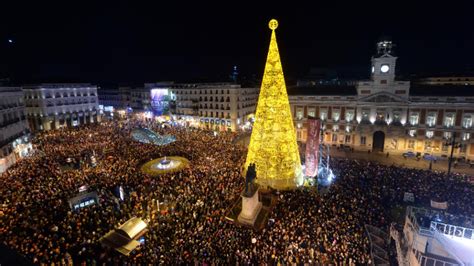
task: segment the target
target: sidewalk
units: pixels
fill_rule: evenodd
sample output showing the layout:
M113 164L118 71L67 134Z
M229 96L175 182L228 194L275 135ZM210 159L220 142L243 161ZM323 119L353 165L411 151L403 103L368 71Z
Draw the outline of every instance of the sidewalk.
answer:
M386 157L386 153L382 153L372 152L371 153L359 151L354 151L354 152L331 149L330 153L332 157L348 158L353 159L372 161L378 162L382 164L389 165L395 165L403 167L429 170L429 160L420 159L418 162L415 158L405 158L400 154L390 154L389 157ZM474 168L470 168L468 164L464 163L459 163L455 168L453 163L451 170L452 173L459 173L474 176ZM443 171L447 172L448 168L448 159L440 160L432 164L432 170Z

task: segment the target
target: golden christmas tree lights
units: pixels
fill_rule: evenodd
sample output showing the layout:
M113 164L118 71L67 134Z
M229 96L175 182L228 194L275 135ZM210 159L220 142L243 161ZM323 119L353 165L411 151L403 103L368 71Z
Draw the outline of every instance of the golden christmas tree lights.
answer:
M275 30L278 26L277 20L273 19L269 22L269 27L272 31L270 44L258 101L255 119L251 136L245 167L245 173L250 163L255 163L257 176L256 182L264 186L268 186L277 189L291 189L302 183L302 177L301 166L295 131L279 53L276 38Z

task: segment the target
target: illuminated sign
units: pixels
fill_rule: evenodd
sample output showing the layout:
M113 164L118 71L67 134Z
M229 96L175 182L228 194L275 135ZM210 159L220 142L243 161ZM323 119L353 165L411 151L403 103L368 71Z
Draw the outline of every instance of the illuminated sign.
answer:
M154 113L158 115L161 115L169 111L169 103L170 99L168 89L151 89L150 93L151 97L151 107Z

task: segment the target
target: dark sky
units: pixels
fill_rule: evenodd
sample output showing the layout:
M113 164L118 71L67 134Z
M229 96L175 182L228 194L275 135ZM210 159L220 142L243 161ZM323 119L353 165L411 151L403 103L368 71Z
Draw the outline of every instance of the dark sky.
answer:
M297 78L307 73L310 67L336 68L345 72L369 73L370 56L374 53L376 40L382 35L390 35L397 46L396 51L399 58L397 71L405 74L427 72L450 72L465 71L474 68L474 32L473 1L419 1L319 1L261 1L246 2L240 1L192 1L188 3L179 1L104 1L25 1L16 0L2 2L0 21L0 73L11 76L16 82L49 81L130 82L139 83L164 80L221 79L229 74L233 65L238 65L241 74L261 76L268 46L270 34L267 24L270 18L277 18L280 23L277 35L285 71L288 77ZM13 39L13 44L8 43L8 39Z

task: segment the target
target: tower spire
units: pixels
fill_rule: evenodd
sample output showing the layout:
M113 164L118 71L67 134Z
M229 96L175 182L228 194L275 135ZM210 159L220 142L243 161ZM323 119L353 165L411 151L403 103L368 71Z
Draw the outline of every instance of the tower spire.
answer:
M278 26L277 20L273 19L269 23L269 27L272 31L269 49L262 82L256 111L255 122L253 126L245 167L245 172L250 163L255 163L257 176L256 182L277 189L289 189L293 188L302 181L301 166L299 152L296 140L296 136L293 122L278 48L275 31Z

